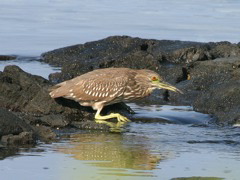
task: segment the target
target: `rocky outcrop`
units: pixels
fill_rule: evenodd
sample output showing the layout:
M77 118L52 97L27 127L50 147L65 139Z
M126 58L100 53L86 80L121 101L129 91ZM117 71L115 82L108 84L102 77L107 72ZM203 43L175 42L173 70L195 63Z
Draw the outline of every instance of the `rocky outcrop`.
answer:
M182 89L185 93L182 97L177 94L172 94L172 100L179 104L184 102L193 106L195 110L208 114L213 114L218 117L217 122L223 124L230 124L239 123L240 113L240 57L236 57L232 58L219 58L214 60L210 60L206 61L196 62L192 64L187 68L188 76L188 80L178 83L178 87Z
M139 38L133 38L126 36L114 36L101 40L67 47L58 49L48 52L42 54L43 61L56 66L62 66L62 72L51 76L51 80L56 81L63 81L95 69L113 67L126 67L138 69L145 68L161 72L160 66L161 67L165 65L188 64L196 61L211 60L217 58L239 56L240 54L240 50L238 45L227 42L211 43L188 42L180 41L158 40L141 39Z
M57 135L55 130L60 129L61 131L73 129L96 129L109 130L109 126L104 124L98 124L93 121L95 112L89 107L83 107L73 101L61 98L55 100L50 98L48 94L48 89L53 84L85 73L94 69L112 67L125 67L141 69L146 68L156 71L163 76L165 80L175 85L185 93L183 95L165 91L156 92L143 102L153 104L160 104L191 105L197 111L217 116L216 123L225 124L229 124L240 123L240 45L226 42L212 43L185 42L179 41L167 41L149 40L137 38L114 36L98 41L72 46L51 51L42 55L42 60L53 65L62 66L62 72L58 73L52 74L49 81L39 76L32 75L25 72L16 66L7 66L0 74L0 135L1 143L6 145L17 144L33 144L39 139L43 141L52 141ZM103 113L118 112L125 115L130 115L131 110L122 103L105 107Z
M45 141L53 139L56 135L53 130L55 128L73 128L102 129L109 130L108 126L102 124L98 124L93 121L95 112L91 107L84 107L73 101L61 98L55 100L50 97L48 93L48 88L53 85L47 80L39 76L29 74L25 72L17 66L6 66L3 72L0 72L0 138L2 138L2 142L9 144L14 143L20 143L34 142L37 138ZM129 111L123 104L117 104L104 109L104 113L108 113L111 111L125 113L125 114Z
M54 83L69 79L95 69L113 67L126 67L139 69L146 68L156 71L164 77L165 79L184 91L184 95L181 95L165 91L163 93L163 98L156 98L158 92L145 101L147 103L167 103L181 105L192 105L196 111L212 114L217 116L217 123L232 124L239 121L240 113L239 111L240 107L239 83L240 75L239 77L240 48L239 44L232 44L228 42L208 43L189 42L161 40L152 40L128 37L126 36L114 36L101 40L67 47L58 49L42 54L42 60L53 65L62 66L62 72L50 75L50 80Z

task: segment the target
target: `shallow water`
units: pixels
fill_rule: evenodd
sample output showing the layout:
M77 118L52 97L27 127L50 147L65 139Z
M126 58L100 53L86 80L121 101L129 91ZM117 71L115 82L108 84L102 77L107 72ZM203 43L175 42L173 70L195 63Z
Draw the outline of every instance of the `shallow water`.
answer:
M40 62L38 57L30 57L18 56L17 59L14 60L0 61L0 71L3 71L5 67L5 66L10 65L16 65L20 67L23 70L29 73L40 76L45 77L43 78L48 79L49 74L55 72L60 72L61 70L61 68L59 67L53 67L43 62Z
M240 32L240 1L238 0L176 0L124 0L120 1L116 0L44 0L39 1L27 0L0 0L0 37L1 41L0 46L0 54L11 54L36 56L46 51L70 45L101 39L113 35L127 35L144 38L182 40L207 42L212 41L222 41L239 42Z
M129 179L134 180L161 179L166 180L177 177L210 177L223 178L230 180L239 180L240 154L240 136L239 129L230 127L223 128L208 125L210 116L192 111L191 107L180 107L153 105L149 106L142 106L134 104L129 104L137 113L134 117L144 119L148 122L154 119L155 123L129 123L124 133L112 133L81 131L68 137L63 136L58 143L46 144L39 143L35 148L21 149L17 152L10 149L6 151L0 148L5 154L0 159L0 179L8 180L19 179L27 180L38 179L50 180L81 179L112 179L124 180ZM46 51L61 47L100 39L113 35L127 35L144 38L199 41L203 42L227 40L234 43L239 42L240 32L240 1L236 0L184 0L180 1L174 0L127 0L118 1L98 0L87 1L83 0L43 0L39 1L25 0L0 0L0 54L10 54L25 55L16 60L8 61L0 61L0 71L8 64L16 64L26 71L47 78L49 73L59 71L59 68L53 68L28 56L37 56ZM162 123L161 119L167 120Z
M177 177L190 177L194 176L209 177L216 177L230 179L239 179L240 151L240 142L239 129L210 127L203 126L201 127L190 124L172 124L150 123L132 123L127 126L127 132L121 134L117 133L110 133L85 131L81 131L66 138L63 137L59 142L48 145L42 144L33 149L27 150L22 149L18 156L10 157L0 161L0 167L1 177L5 179L13 179L17 177L21 177L21 179L101 179L161 179L165 180ZM186 118L189 111L185 111Z
M229 180L239 180L240 152L240 137L239 128L227 127L219 127L208 124L212 117L208 115L194 112L191 107L181 106L170 106L152 105L144 106L130 103L130 105L136 113L133 118L137 118L146 119L145 123L136 123L132 122L125 126L125 132L121 133L109 133L97 131L80 131L69 135L63 134L59 130L60 138L57 143L47 144L39 143L36 147L28 149L22 149L15 151L10 149L6 150L0 148L1 155L0 166L1 179L7 180L20 179L26 180L35 179L53 180L66 179L82 179L86 180L91 179L106 180L110 179L123 180L135 180L160 179L167 180L178 177L207 177L215 177L210 180L215 180L223 178ZM21 61L0 61L0 69L9 64L23 65L28 72L35 73L32 69L36 68L40 71L38 74L47 77L47 73L60 70L34 60L35 58L22 58ZM153 119L155 123L151 123Z

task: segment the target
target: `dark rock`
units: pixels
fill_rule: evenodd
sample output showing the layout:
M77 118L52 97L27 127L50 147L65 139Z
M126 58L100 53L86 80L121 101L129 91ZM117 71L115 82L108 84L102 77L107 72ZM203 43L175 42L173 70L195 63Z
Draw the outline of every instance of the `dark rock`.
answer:
M30 113L41 114L48 114L53 111L54 105L54 101L49 98L47 89L49 86L49 82L45 79L39 76L32 75L25 72L17 66L6 66L4 70L0 75L0 85L1 83L0 90L0 106L15 111Z
M239 121L240 113L239 76L240 78L240 51L239 44L232 44L228 42L206 43L160 40L150 40L137 38L133 38L125 36L114 36L101 40L78 45L71 46L55 50L42 54L43 61L47 62L54 65L62 66L62 72L50 75L50 79L54 82L58 82L69 79L95 69L113 67L126 67L139 69L146 68L156 71L163 76L165 80L171 83L184 91L184 95L166 91L157 91L144 102L153 104L168 103L178 105L192 105L196 111L217 115L217 123L232 124Z
M2 135L1 141L3 144L10 145L20 145L33 144L35 141L33 134L34 133L28 132L22 132L18 135L15 135L11 134L3 136Z
M19 146L33 144L35 143L37 139L36 138L34 128L32 127L22 119L16 116L14 113L2 108L0 108L0 142L5 146L13 145L15 146Z
M96 123L93 121L85 121L81 122L73 121L71 124L71 126L79 129L95 130L109 131L109 129L110 127L104 124L100 124Z
M25 131L32 132L33 130L25 121L15 115L11 112L10 112L5 109L0 108L0 137L10 134L17 135Z
M14 146L11 146L7 147L3 145L0 144L0 160L2 160L10 156L14 156L18 155L19 150L18 147ZM24 146L25 148L25 145Z
M232 44L228 42L210 43L188 42L180 41L158 40L152 40L136 38L132 38L127 36L114 36L101 40L67 47L58 49L42 54L42 57L44 61L53 65L62 66L62 73L58 73L49 77L54 82L58 82L69 79L95 69L113 67L126 67L138 69L146 68L160 72L160 68L165 64L179 63L182 64L191 63L197 61L208 60L223 57L231 57L240 55L240 49L236 44Z
M47 126L50 126L56 128L61 128L67 126L69 123L69 121L65 121L67 120L60 114L51 114L49 115L43 116L39 118L37 122L35 122L35 124L37 123L37 126L39 124Z
M16 58L16 56L2 55L0 55L0 61L11 60L17 59Z
M6 66L3 72L0 72L0 107L11 110L15 114L19 117L9 114L11 115L6 116L5 113L0 114L4 119L0 119L0 123L1 127L6 128L0 134L1 135L13 134L16 135L26 130L19 125L20 121L18 117L24 120L28 125L34 129L34 133L41 139L49 139L55 137L54 133L49 137L45 137L43 129L35 128L37 126L46 126L54 128L65 128L69 126L73 122L86 121L90 120L93 121L92 128L100 127L101 125L94 123L94 117L95 111L93 111L91 107L86 107L80 106L77 102L63 98L59 98L55 100L50 97L48 93L49 86L52 86L50 82L43 78L39 76L32 75L23 71L19 67L15 66ZM127 114L129 113L129 109L124 106L121 103L106 107L103 112L108 113L116 110L121 112Z
M82 107L77 103L68 101L64 99L58 101L62 102L61 106L53 99L48 95L48 89L51 85L47 80L39 76L31 75L23 71L17 66L6 66L4 70L0 75L0 106L11 110L16 112L20 112L20 114L23 118L28 120L31 124L38 124L39 121L44 123L48 123L49 125L54 127L57 124L61 126L67 125L71 120L82 120L88 116L92 116L92 112L86 108L82 108L87 111L79 111ZM55 115L62 115L64 119L64 123L62 119L57 120L60 122L53 121L51 122L48 120ZM71 106L67 108L65 105ZM70 102L70 104L67 103Z
M57 136L57 134L49 127L43 126L39 125L41 126L35 126L34 129L36 133L37 134L39 139L44 142L51 142L55 140Z
M43 54L42 56L44 61L51 64L56 65L62 66L62 73L57 73L58 80L62 81L76 76L85 73L94 69L102 68L115 67L126 67L138 69L142 69L144 67L148 69L154 70L158 70L160 67L159 61L164 61L166 56L168 56L168 52L171 51L178 50L180 46L183 48L191 47L194 44L201 44L199 43L190 42L172 41L166 41L148 40L137 38L132 38L125 36L121 37L117 36L115 37L111 37L98 41L82 44L84 45L77 45L59 49L49 52Z
M178 104L181 103L193 105L194 110L208 114L213 114L217 116L218 123L227 124L233 124L239 119L240 115L240 83L239 79L240 75L240 57L236 57L234 58L222 58L209 61L196 62L192 64L188 71L189 75L189 79L178 83L178 87L184 91L184 95L175 94L171 93L171 100Z

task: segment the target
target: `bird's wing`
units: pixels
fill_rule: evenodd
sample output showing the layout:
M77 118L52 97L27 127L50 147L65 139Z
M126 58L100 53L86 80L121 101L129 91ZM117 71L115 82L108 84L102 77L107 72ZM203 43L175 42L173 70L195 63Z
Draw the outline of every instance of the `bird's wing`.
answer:
M114 77L110 75L107 76L101 75L97 76L88 78L85 79L85 78L80 81L76 80L77 81L82 83L74 83L76 84L73 89L73 94L77 99L74 100L81 101L108 101L122 95L125 89L127 81L127 77L120 75Z
M96 73L91 73L92 72L85 74L64 82L57 84L50 94L52 98L63 97L75 100L76 101L108 101L117 97L121 96L125 90L127 82L129 81L129 77L125 74L120 74L116 72L105 72L107 73L102 72L98 74Z

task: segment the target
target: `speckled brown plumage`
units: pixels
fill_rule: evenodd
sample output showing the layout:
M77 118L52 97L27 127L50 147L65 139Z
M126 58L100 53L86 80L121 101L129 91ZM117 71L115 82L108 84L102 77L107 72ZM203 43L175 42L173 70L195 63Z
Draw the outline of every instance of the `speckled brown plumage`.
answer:
M148 70L137 70L126 68L108 68L102 69L95 70L61 83L54 86L49 94L53 98L63 97L74 100L78 102L83 106L92 106L94 110L98 110L95 118L98 118L109 119L105 116L101 116L100 112L104 106L124 101L129 101L147 96L156 88L163 88L168 89L174 91L179 91L178 89L162 81L162 78L156 73L152 71ZM159 86L158 82L161 83L162 87ZM117 119L121 122L121 117Z

